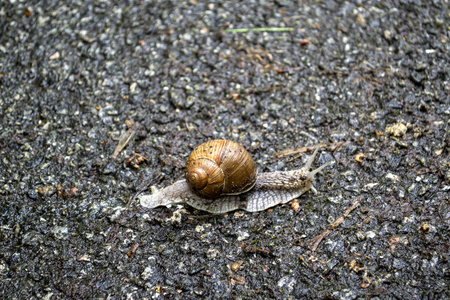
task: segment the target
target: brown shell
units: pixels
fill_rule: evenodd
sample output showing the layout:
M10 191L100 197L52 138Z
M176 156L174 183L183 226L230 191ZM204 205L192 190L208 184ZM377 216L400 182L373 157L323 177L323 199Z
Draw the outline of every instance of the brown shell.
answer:
M186 167L186 180L195 193L203 197L211 199L217 198L223 195L230 195L243 193L251 189L256 184L257 167L250 154L240 145L232 141L226 140L212 140L197 147L190 155Z

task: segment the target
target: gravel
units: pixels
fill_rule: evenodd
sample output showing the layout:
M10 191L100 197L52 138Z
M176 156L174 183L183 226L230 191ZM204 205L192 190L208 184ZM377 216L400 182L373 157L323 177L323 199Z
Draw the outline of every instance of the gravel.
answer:
M0 5L0 299L166 298L183 299L207 298L422 299L449 299L450 157L449 153L450 77L450 16L448 0L338 1L126 1L35 1L9 0ZM299 151L297 155L277 156L281 151L326 144L313 166L334 160L336 164L316 176L315 186L320 194L307 193L300 198L297 212L287 203L259 213L235 212L214 217L182 205L145 210L132 197L146 186L167 186L183 176L184 164L190 152L203 141L216 138L234 139L250 151L261 171L288 170L302 166L312 151ZM312 251L312 240L326 230L357 200L362 203ZM131 128L138 128L116 158L111 158L120 139ZM264 31L230 32L225 29L293 28L289 31Z

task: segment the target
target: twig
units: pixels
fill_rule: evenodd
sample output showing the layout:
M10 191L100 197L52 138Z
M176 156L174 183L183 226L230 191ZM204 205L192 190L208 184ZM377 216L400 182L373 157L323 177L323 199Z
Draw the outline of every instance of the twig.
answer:
M329 235L332 231L334 229L341 224L344 220L353 210L357 208L362 200L363 199L359 198L345 211L343 215L342 215L337 219L330 225L330 229L327 229L311 240L310 244L312 244L312 247L310 248L312 252L315 252L322 240Z
M228 29L223 31L223 32L228 33L237 33L256 32L289 32L294 30L294 28L290 27L264 27L260 28L244 28Z
M251 91L247 92L246 96L247 95L254 94L258 94L272 91L277 89L284 88L284 86L282 85L277 85L279 86L275 86L260 90Z
M303 147L295 149L285 149L276 153L275 153L272 155L279 158L296 154L300 153L304 153L308 151L314 150L317 146L311 146L309 147ZM333 151L338 147L348 143L350 142L339 142L331 144L328 146L328 150Z
M277 157L279 158L296 154L300 153L304 153L308 151L310 151L316 148L318 146L313 146L309 147L303 147L296 149L285 149L279 152L273 154L273 156Z
M121 136L117 145L111 157L113 159L115 159L122 150L129 142L133 137L137 131L139 127L139 124L140 123L136 122Z
M240 244L239 247L241 247L241 248L257 252L263 253L268 255L273 254L270 251L262 249L249 246L242 244Z

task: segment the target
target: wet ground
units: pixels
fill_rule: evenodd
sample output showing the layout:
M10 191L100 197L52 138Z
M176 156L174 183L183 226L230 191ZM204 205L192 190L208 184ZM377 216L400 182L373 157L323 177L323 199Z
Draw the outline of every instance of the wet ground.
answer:
M450 164L449 154L450 76L449 4L448 0L424 1L233 1L221 2L183 1L7 1L0 4L0 218L0 299L166 298L175 299L213 298L418 299L449 299ZM195 146L214 137L238 141L252 154L261 172L300 168L306 161L315 145L326 144L313 165L335 162L315 178L318 194L306 193L296 202L257 213L238 211L222 215L210 215L182 205L144 210L133 196L145 186L167 186L183 176L184 163ZM124 149L112 156L118 144L124 144ZM120 139L127 131L135 134L129 139ZM241 33L232 29L252 29Z

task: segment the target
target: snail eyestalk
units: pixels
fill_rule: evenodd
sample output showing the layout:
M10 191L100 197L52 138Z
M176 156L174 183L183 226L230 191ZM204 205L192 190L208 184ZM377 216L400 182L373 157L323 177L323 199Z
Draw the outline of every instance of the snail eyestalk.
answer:
M309 171L311 168L313 162L318 152L318 151L322 146L322 144L321 144L319 145L318 145L313 153L308 160L304 167L306 169Z
M312 171L308 172L306 176L312 180L313 180L315 174L316 174L328 166L332 164L332 162L328 162L326 163Z

